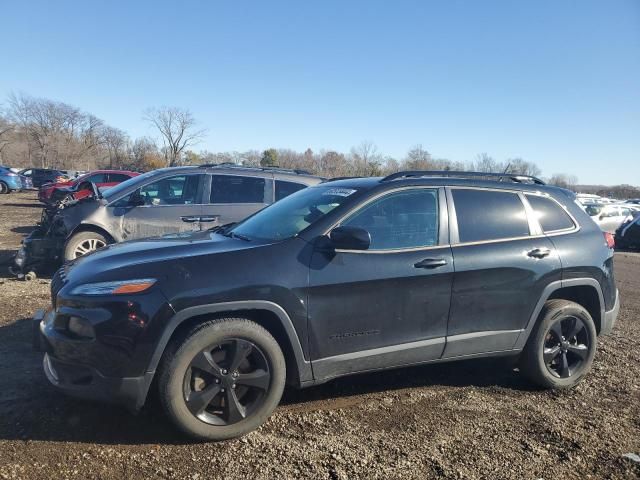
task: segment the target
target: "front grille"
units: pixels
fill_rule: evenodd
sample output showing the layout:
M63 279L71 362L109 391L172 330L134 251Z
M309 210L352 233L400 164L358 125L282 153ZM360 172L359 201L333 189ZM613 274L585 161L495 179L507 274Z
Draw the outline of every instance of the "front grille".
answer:
M56 299L59 292L64 286L67 283L65 267L64 266L58 269L52 278L51 283L51 302L53 307L56 308Z

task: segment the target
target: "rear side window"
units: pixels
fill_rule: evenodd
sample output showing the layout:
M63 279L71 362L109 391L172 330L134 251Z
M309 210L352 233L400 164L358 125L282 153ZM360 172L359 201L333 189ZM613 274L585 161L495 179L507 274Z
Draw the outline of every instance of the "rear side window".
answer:
M210 203L217 204L246 203L265 203L265 186L266 182L264 178L232 175L214 175L212 179Z
M292 182L277 180L275 182L275 200L277 201L290 195L306 187L306 185Z
M94 183L107 183L107 174L103 173L98 173L90 176L85 179L85 181L88 181Z
M546 233L574 228L574 222L564 209L554 201L548 198L534 195L527 195L527 198L543 230Z
M108 182L111 183L118 183L123 182L127 180L132 177L125 174L115 173L110 173L108 178Z
M460 189L451 189L456 212L460 242L474 242L505 239L526 236L530 235L528 221L524 206L518 195L514 193L484 190Z

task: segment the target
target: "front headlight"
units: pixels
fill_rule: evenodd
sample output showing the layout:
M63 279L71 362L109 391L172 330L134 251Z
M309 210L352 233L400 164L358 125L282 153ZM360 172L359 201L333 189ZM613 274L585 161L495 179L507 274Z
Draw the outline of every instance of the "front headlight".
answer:
M120 281L102 282L78 285L71 290L70 294L74 295L97 296L109 295L132 294L139 293L148 290L156 283L156 279L144 278L146 279L137 279Z

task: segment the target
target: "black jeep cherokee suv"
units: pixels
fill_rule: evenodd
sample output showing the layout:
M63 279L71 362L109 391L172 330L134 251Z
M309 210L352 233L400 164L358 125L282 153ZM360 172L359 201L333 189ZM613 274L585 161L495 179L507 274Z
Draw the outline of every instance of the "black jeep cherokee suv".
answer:
M403 172L383 178L355 178L330 181L299 191L231 227L111 245L61 268L52 279L52 308L34 319L36 347L45 351L44 369L50 382L66 393L118 402L136 410L143 406L153 379L167 414L182 431L202 439L224 439L242 435L261 425L278 404L285 384L304 387L358 372L486 356L519 356L520 370L538 385L554 388L573 387L591 368L598 336L611 331L620 305L614 281L612 242L564 190L546 186L536 178L454 172Z

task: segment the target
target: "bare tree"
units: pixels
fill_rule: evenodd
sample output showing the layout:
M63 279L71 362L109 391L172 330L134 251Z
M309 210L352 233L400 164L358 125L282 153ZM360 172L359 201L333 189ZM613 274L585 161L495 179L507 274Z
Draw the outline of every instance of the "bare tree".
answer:
M379 152L377 147L372 141L363 141L359 146L351 149L350 160L352 164L351 166L353 170L352 174L360 176L373 176L379 174L383 158Z
M14 126L5 119L0 116L0 164L4 163L3 162L3 152L7 146L11 145L11 139L10 134L14 131Z
M432 155L420 144L416 145L408 152L403 164L402 168L408 170L428 170L433 169Z
M577 176L571 174L557 173L551 176L547 183L564 188L575 190L578 180Z
M203 129L199 130L196 129L197 122L189 110L176 107L162 107L146 109L144 119L157 129L161 135L163 143L163 150L166 160L167 166L174 166L180 163L182 153L187 147L192 146L200 142L207 132Z
M120 168L124 165L126 156L126 147L128 143L128 138L125 132L116 128L107 126L102 129L102 135L103 143L107 150L109 163L109 167L112 168L116 167Z

